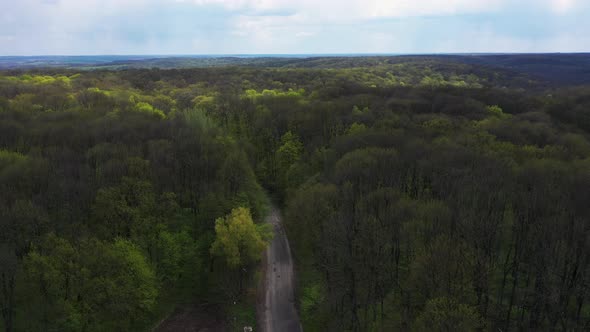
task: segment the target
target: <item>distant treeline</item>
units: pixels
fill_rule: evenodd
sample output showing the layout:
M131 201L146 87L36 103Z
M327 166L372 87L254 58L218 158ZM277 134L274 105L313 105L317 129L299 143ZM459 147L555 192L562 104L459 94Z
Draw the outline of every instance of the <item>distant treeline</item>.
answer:
M515 77L526 77L546 86L575 85L590 84L590 53L577 53L567 54L551 53L549 54L449 54L427 55L342 55L294 55L281 57L280 55L258 56L149 56L44 56L18 57L0 57L0 69L13 69L26 68L30 69L39 68L43 71L48 68L81 69L91 70L96 69L149 69L156 68L165 69L221 67L290 68L325 69L341 69L379 67L390 67L394 65L406 65L413 66L428 64L441 72L453 71L452 67L467 66L471 72L481 72L484 67L497 73L507 75L511 78L500 80L505 85Z

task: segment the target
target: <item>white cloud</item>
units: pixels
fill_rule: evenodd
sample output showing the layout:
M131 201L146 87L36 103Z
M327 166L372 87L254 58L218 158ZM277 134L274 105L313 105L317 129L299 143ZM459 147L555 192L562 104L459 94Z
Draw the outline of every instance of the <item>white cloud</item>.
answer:
M561 14L567 13L568 12L572 10L578 5L578 1L576 0L550 0L550 5L554 12Z
M238 12L233 20L233 31L234 35L257 40L261 44L264 40L269 45L276 43L276 39L285 38L285 36L314 36L326 27L344 24L349 25L361 25L368 21L387 18L402 19L410 17L435 17L485 13L490 14L520 10L540 9L555 14L563 14L571 12L581 6L581 2L577 0L300 0L296 1L284 0L178 0L192 2L199 5L216 5ZM535 48L534 44L523 43L519 40L495 36L493 43L504 51L512 47L516 50L531 50ZM484 38L474 39L475 44L465 45L469 47L476 46L484 50L485 45L478 45L490 37L486 34ZM275 11L291 13L291 15L273 15ZM374 33L368 40L375 40L374 44L379 44ZM269 11L270 15L259 15ZM521 14L526 17L526 11Z
M230 10L250 9L259 10L267 10L279 8L283 8L286 3L281 3L285 1L269 0L176 0L182 2L191 2L197 5L218 5Z
M266 11L283 10L305 12L313 16L318 15L342 19L359 18L399 17L431 15L443 15L489 11L499 8L507 0L295 0L176 0L180 2L191 2L197 5L218 5L230 10L249 10L262 12Z
M586 0L174 0L178 2L194 3L201 6L210 5L219 6L229 10L237 11L242 10L249 10L253 12L279 11L283 10L301 13L306 13L311 16L322 16L329 19L345 19L390 18L414 16L438 16L462 14L491 12L503 9L508 10L517 5L522 5L532 8L540 8L561 14L570 12L583 5Z
M327 27L341 24L354 25L379 18L399 18L415 16L437 16L494 11L500 8L504 0L396 0L301 0L297 1L279 0L188 0L200 5L219 5L232 10L242 10L246 13L239 13L233 20L233 34L245 38L251 39L260 46L264 45L271 46L284 41L288 36L303 37L312 37ZM292 12L292 15L260 15L256 13L272 12L276 11ZM378 45L380 41L372 37L368 41L373 41L370 45Z

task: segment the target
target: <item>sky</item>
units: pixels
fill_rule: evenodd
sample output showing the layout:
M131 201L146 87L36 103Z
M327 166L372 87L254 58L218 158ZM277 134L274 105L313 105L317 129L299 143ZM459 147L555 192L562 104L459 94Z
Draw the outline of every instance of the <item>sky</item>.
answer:
M0 0L0 55L112 55L247 54L442 53L565 52L590 52L590 0Z

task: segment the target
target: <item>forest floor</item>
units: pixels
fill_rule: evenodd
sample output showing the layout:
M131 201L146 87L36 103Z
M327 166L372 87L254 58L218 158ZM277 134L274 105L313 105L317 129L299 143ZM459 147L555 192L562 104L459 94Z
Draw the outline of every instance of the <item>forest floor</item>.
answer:
M281 222L281 217L280 212L277 208L273 207L266 221L273 225L274 237L270 245L267 249L265 260L264 301L257 310L261 313L259 326L266 332L301 332L302 330L295 304L294 290L295 282L293 264L291 253L287 237Z
M219 315L220 310L215 308L195 305L178 308L175 312L162 322L155 330L155 332L218 332L228 331L223 317Z

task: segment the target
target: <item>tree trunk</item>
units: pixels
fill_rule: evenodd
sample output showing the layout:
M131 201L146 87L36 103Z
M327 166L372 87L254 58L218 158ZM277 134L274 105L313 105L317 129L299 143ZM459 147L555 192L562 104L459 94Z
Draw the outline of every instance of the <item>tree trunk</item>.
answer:
M4 322L5 332L13 332L14 305L14 289L15 283L14 276L7 276L6 273L2 273L2 293L4 305L2 309L2 317Z

